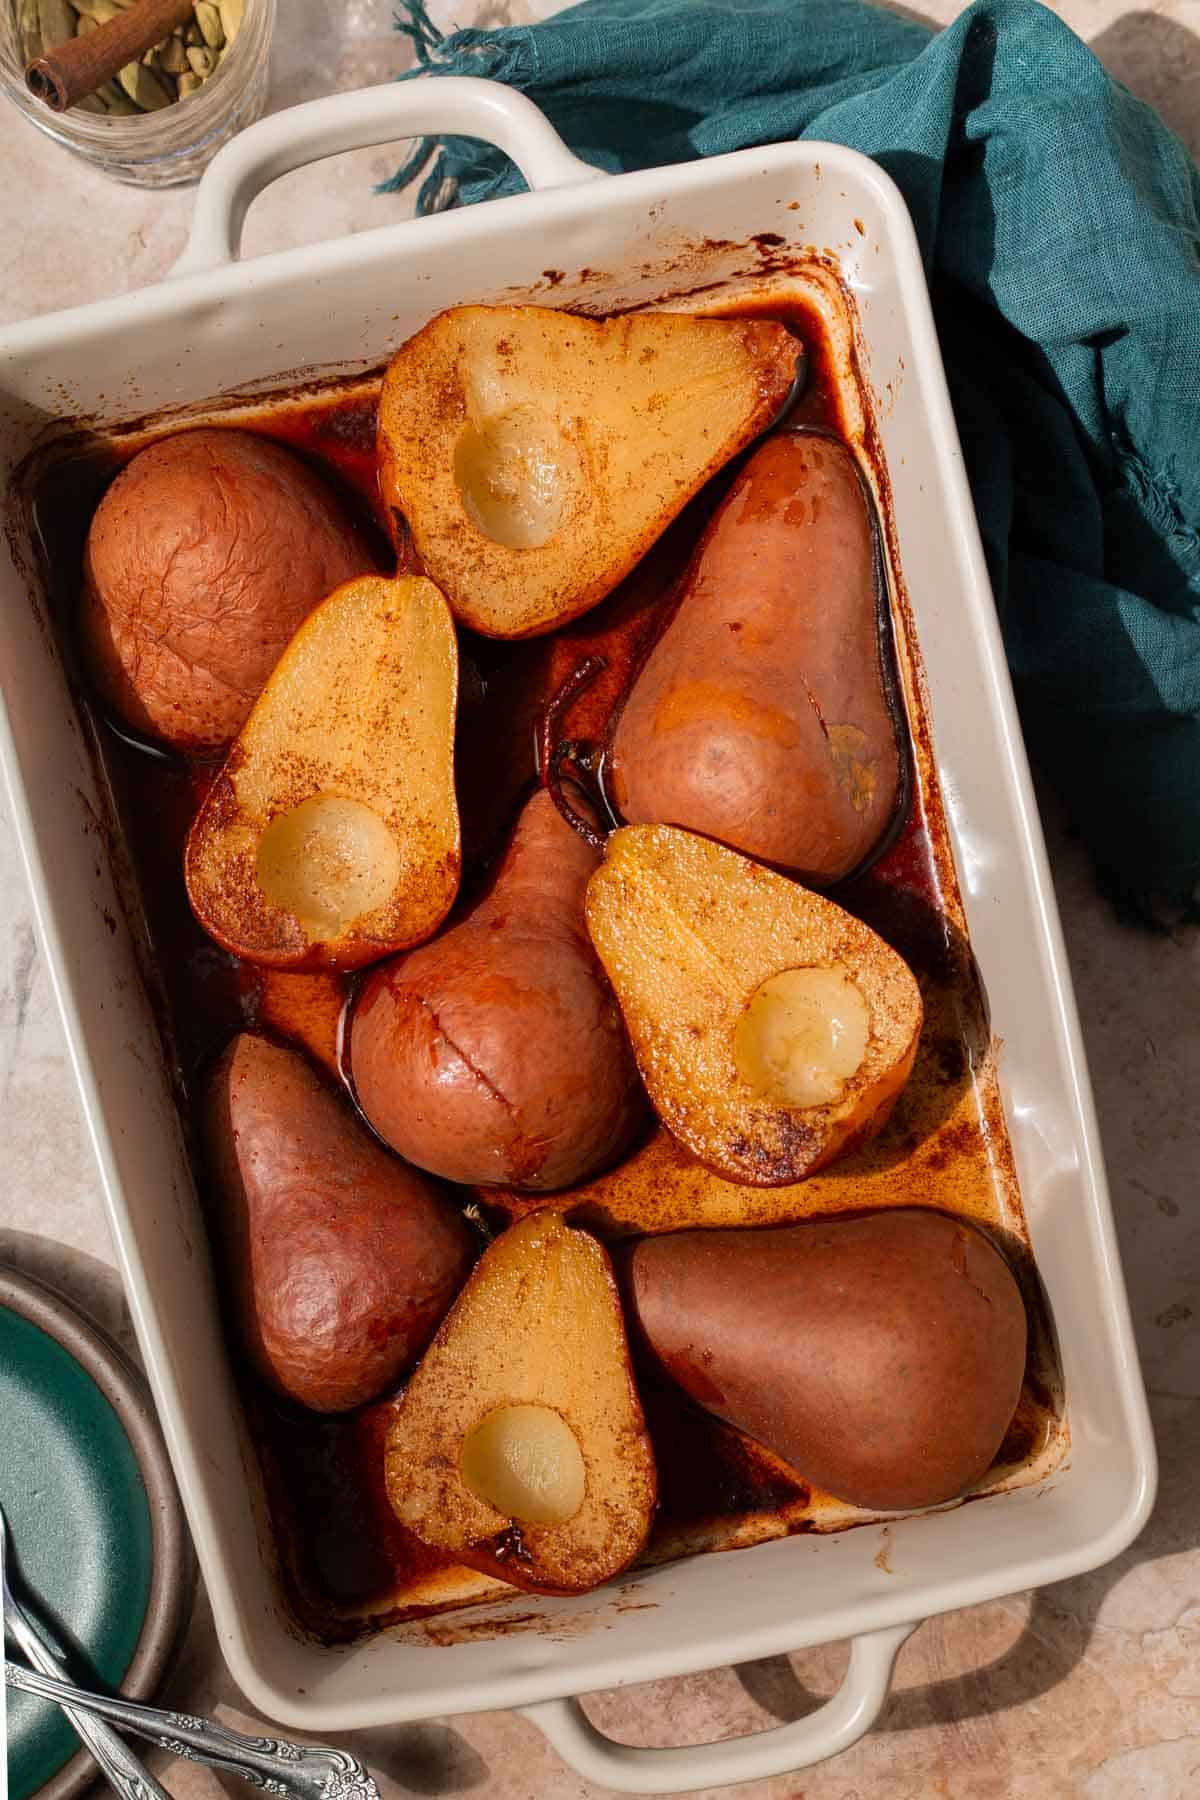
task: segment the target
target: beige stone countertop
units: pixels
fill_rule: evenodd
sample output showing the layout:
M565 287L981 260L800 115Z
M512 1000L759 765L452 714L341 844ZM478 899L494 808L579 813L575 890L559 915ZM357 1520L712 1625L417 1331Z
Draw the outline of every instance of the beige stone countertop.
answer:
M924 1623L900 1653L893 1691L875 1730L842 1757L806 1772L729 1790L745 1800L929 1800L1060 1800L1183 1800L1200 1792L1200 1076L1200 932L1153 937L1121 925L1097 896L1084 855L1047 805L1050 852L1096 1093L1116 1217L1162 1463L1158 1507L1138 1543L1094 1574ZM5 1163L0 1258L55 1281L129 1343L129 1328L92 1164L9 820L0 814L0 1135ZM195 190L150 194L114 185L56 148L6 106L0 124L0 323L113 294L161 279L184 243ZM486 1714L359 1733L349 1740L377 1774L383 1796L469 1795L485 1800L578 1800L601 1793L564 1768L533 1726L510 1714ZM832 1647L593 1697L588 1704L599 1726L630 1743L700 1742L795 1719L835 1689L845 1665L845 1646ZM1128 86L1154 104L1200 155L1200 2L1160 0L1131 9L1120 0L1062 0L1057 9ZM390 32L391 0L281 0L269 105L273 107L387 78L410 60L405 41ZM408 197L372 195L371 184L398 164L392 148L355 153L285 177L251 208L246 254L385 223L410 211ZM255 1730L259 1724L224 1669L202 1596L168 1694L173 1704ZM437 0L431 10L439 24L491 23L534 16L522 0ZM240 1785L160 1755L158 1769L179 1800L220 1800ZM921 14L946 22L960 10L958 0L927 0Z

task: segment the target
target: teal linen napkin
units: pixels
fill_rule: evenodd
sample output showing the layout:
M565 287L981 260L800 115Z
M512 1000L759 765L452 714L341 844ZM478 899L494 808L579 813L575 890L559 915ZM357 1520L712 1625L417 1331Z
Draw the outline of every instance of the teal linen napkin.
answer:
M855 0L589 0L537 26L437 34L418 0L408 0L397 23L416 43L421 73L486 75L528 93L582 158L613 171L640 168L799 137L843 142L877 159L899 184L916 224L1023 724L1033 757L1059 790L1111 893L1146 918L1200 917L1200 173L1159 117L1109 76L1062 20L1032 0L979 0L941 33ZM502 153L468 139L422 143L388 187L403 186L424 172L423 211L521 190L521 177Z

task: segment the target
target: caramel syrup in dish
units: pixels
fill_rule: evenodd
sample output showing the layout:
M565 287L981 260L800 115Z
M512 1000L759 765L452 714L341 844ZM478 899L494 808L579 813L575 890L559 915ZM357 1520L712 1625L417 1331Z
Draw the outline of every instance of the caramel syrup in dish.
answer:
M910 772L906 812L882 857L831 895L877 930L909 963L921 986L926 1019L914 1072L881 1135L790 1191L788 1219L917 1204L967 1216L986 1225L1009 1257L1022 1284L1031 1326L1022 1399L996 1463L972 1499L1044 1478L1067 1450L1067 1429L1051 1325L1033 1263L1000 1097L984 993L972 960L933 759L918 652L901 575L891 557L894 644L907 718ZM355 978L267 971L242 962L206 937L188 907L182 873L185 834L219 763L190 762L135 740L99 714L73 644L81 552L90 515L115 471L150 439L203 422L232 424L285 442L334 483L384 536L374 465L379 377L261 402L209 408L200 416L68 446L41 463L31 495L53 611L81 711L90 716L102 777L136 877L139 916L131 919L189 1138L193 1092L210 1059L234 1031L252 1026L297 1044L341 1084L341 1021ZM280 1401L238 1365L292 1611L303 1628L331 1642L475 1601L524 1597L424 1546L395 1519L383 1488L383 1443L395 1401L386 1397L345 1416L314 1415ZM535 777L535 730L546 703L587 655L603 655L606 667L565 716L565 736L598 739L659 627L690 552L734 471L712 481L612 597L548 638L505 644L460 632L461 671L456 763L464 843L463 898L470 900ZM845 1529L873 1517L811 1488L794 1469L643 1371L640 1386L659 1467L659 1507L645 1562L749 1545L791 1533ZM653 1195L667 1224L693 1166L665 1132L655 1132L617 1167L558 1200L576 1222L620 1235L635 1187ZM845 369L836 367L824 315L801 292L726 309L781 318L803 338L809 358L808 384L793 418L847 434ZM713 1181L713 1224L734 1222L722 1208L736 1203L746 1224L779 1220L779 1194ZM871 470L889 539L885 468ZM483 1192L462 1190L477 1218ZM537 1195L527 1206L556 1205L555 1195Z

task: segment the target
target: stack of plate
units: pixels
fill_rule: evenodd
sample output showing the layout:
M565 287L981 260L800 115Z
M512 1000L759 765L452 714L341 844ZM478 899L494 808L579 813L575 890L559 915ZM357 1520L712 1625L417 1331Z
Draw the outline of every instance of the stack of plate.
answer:
M193 1588L191 1551L166 1453L145 1385L118 1348L53 1290L0 1266L0 1497L10 1530L10 1581L73 1653L72 1668L87 1686L107 1686L132 1698L150 1699L163 1675L188 1614ZM11 1691L8 1697L9 1800L68 1800L95 1779L95 1766L57 1706Z

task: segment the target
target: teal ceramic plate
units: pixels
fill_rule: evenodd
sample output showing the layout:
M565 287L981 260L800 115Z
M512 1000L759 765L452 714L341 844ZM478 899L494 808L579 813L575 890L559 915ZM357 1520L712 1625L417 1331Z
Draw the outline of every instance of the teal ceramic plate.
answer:
M0 1268L0 1498L9 1525L10 1579L15 1592L36 1605L71 1657L73 1673L86 1685L99 1684L148 1700L168 1663L190 1604L193 1580L190 1550L166 1454L145 1385L117 1347L55 1292L25 1276ZM7 1698L10 1800L66 1800L94 1780L95 1768L57 1707L10 1690Z

